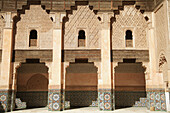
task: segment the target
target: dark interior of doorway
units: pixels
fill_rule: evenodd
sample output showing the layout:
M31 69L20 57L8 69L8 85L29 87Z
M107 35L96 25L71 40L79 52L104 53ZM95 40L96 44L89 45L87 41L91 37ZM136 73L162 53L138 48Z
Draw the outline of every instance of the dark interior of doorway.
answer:
M66 76L65 80L66 84L65 95L65 101L69 101L70 103L70 108L68 109L73 109L85 107L88 107L92 105L92 101L97 101L98 95L97 85L98 85L97 69L94 65L94 63L88 63L88 60L82 59L76 59L75 63L70 63L69 67L66 70Z
M17 70L17 89L15 103L15 110L28 109L46 107L48 104L48 69L45 65L44 63L39 63L38 60L30 60L28 59L26 63L22 63L20 67Z
M124 62L123 63L119 63L117 67L115 69L115 103L115 108L118 109L130 107L134 106L136 101L140 101L140 98L146 98L146 94L145 79L145 73L144 75L145 70L142 66L142 63L136 63L135 60L124 60Z

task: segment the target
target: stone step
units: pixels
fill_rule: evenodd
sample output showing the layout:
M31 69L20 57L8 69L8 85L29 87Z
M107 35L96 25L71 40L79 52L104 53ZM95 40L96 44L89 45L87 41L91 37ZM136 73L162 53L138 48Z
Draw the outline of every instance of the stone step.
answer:
M70 101L65 101L65 109L70 109Z
M134 107L146 107L147 103L147 98L140 98L140 101L136 101Z
M92 104L89 106L94 107L98 107L98 101L92 101Z
M26 102L22 102L20 98L16 98L15 102L17 110L18 109L24 109L28 106L26 106Z

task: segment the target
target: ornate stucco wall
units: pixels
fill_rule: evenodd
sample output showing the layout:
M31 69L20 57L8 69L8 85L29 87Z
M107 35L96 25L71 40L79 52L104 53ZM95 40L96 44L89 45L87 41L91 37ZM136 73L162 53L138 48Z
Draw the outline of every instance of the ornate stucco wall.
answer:
M122 49L126 47L125 44L125 35L127 30L131 30L132 31L133 39L133 48L138 49L148 49L147 32L147 24L143 14L133 6L124 6L124 9L120 11L120 14L116 15L116 18L114 22L113 23L112 28L113 26L112 33L112 47L113 49L117 49L121 48Z
M96 48L100 48L100 35L101 23L98 19L98 17L94 14L93 10L90 10L89 6L79 6L78 5L77 10L73 10L73 14L68 16L68 22L66 22L65 26L64 43L64 47L65 49L72 48L77 48L78 46L78 35L80 30L84 30L85 31L86 39L86 46L83 48L92 48L90 49Z
M25 11L25 14L21 14L21 19L17 24L16 36L15 41L15 49L52 49L53 45L52 40L53 42L53 25L52 21L46 11L41 8L43 7L34 5L29 7L31 8L30 9ZM29 47L29 39L30 31L32 30L37 30L38 39L37 40L37 47Z

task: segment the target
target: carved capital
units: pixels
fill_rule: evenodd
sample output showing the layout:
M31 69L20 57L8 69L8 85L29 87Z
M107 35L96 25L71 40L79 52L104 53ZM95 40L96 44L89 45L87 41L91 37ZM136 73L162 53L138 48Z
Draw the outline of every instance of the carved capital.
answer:
M94 62L94 65L97 69L98 79L101 79L101 62Z
M56 29L61 29L62 28L63 18L66 17L66 13L51 13L50 16L53 20L55 30Z
M13 68L14 72L13 70L13 74L14 76L17 72L17 69L21 67L21 62L16 62L13 64Z
M114 62L112 63L113 71L113 76L115 73L115 69L118 65L118 62Z
M102 16L102 28L105 29L110 29L110 20L112 16L112 14L107 13L103 13Z
M48 69L49 79L53 79L51 78L52 76L51 77L52 73L52 63L50 62L45 62L45 65Z
M149 63L147 62L143 62L142 65L143 68L145 68L145 72L144 72L146 80L150 80L151 76L150 78L150 70Z
M69 66L69 62L64 62L64 76L66 74L66 70Z
M3 14L2 14L4 18L5 22L5 28L12 28L13 24L13 17L17 15L18 14L14 13L12 14L11 12L7 12Z

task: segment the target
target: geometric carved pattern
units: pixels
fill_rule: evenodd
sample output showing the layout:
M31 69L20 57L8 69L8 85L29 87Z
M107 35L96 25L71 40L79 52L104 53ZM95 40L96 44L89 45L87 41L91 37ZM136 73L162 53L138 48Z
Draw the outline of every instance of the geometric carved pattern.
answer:
M85 30L86 39L87 44L86 48L99 48L100 43L99 39L100 35L100 23L96 16L92 10L90 10L89 6L78 6L76 11L74 10L73 9L73 14L68 16L69 19L67 23L66 21L65 27L64 42L65 46L63 47L68 48L74 48L78 47L78 36L79 30Z
M99 102L99 106L100 110L107 111L111 111L113 108L112 103L113 105L112 100L113 99L111 90L105 89L100 89L98 93Z
M119 12L121 13L118 15L116 15L116 20L113 24L112 42L112 47L115 48L124 48L125 46L125 34L126 30L132 30L133 34L133 39L135 42L135 48L146 48L149 46L147 45L146 32L147 24L145 19L141 12L134 7L136 6L124 6L124 10Z

